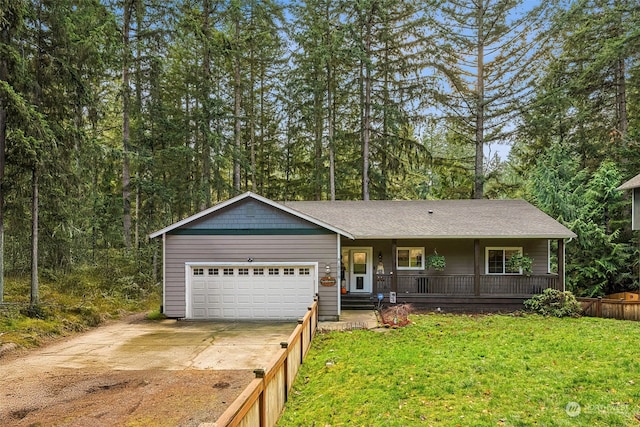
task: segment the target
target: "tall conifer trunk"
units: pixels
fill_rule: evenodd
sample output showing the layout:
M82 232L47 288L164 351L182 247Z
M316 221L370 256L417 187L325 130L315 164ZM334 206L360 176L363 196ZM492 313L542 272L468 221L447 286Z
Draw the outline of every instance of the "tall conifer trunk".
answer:
M371 66L370 62L371 58L372 38L371 34L372 30L373 10L367 10L365 18L365 52L364 75L364 93L363 130L362 154L363 158L362 183L362 196L364 201L370 200L369 185L369 163L370 149L371 127L371 99L372 83Z
M32 224L31 247L31 282L30 303L30 307L36 306L40 303L39 296L38 263L38 257L39 253L38 249L39 213L39 196L38 175L37 158L32 170Z
M123 151L122 184L123 212L123 236L125 247L131 249L131 203L130 170L129 148L130 140L130 107L129 66L130 44L129 37L132 0L125 0L124 4L122 38L123 36L122 81L123 111L122 116L123 120L122 127Z
M5 171L5 165L6 161L5 157L6 143L6 129L7 113L5 108L3 99L0 97L0 303L3 303L4 293L4 213ZM6 60L0 60L0 81L6 81L7 75Z
M233 163L233 187L236 193L239 193L241 188L241 166L240 161L241 157L242 141L241 131L242 131L241 115L242 97L241 74L240 27L240 17L241 11L238 6L234 20L234 39L233 78L234 118L234 132Z
M484 156L484 111L485 107L484 80L484 33L483 16L485 12L484 0L480 0L477 7L477 70L476 91L477 93L475 141L475 157L473 198L478 199L483 199L484 174L483 170Z

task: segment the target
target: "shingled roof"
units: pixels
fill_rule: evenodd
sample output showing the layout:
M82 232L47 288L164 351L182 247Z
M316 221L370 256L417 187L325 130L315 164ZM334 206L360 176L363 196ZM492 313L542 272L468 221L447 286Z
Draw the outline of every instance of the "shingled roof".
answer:
M640 174L639 174L627 181L617 188L619 190L624 190L636 188L640 187Z
M397 238L401 239L420 238L546 238L552 239L576 237L572 231L524 200L484 200L395 201L326 201L304 202L280 202L287 207L352 234L356 239Z

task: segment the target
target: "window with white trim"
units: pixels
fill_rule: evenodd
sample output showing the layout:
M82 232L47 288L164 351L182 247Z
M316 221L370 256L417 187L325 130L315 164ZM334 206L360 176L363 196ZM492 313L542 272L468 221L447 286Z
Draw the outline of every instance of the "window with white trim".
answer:
M520 269L509 268L508 263L509 259L514 255L518 254L522 255L522 247L487 247L485 256L486 270L485 268L486 274L494 274L501 275L518 274L522 273Z
M283 274L286 275L294 275L295 273L295 269L293 268L283 268Z
M310 268L308 268L304 267L306 268L299 268L299 275L302 276L309 276L310 274Z
M194 268L193 271L193 275L196 276L203 276L204 274L204 269L202 268Z
M279 275L279 268L269 268L268 270L268 274L271 275Z
M233 276L234 274L234 268L224 268L223 271L223 275L226 276Z
M398 270L417 270L424 269L425 265L424 248L422 247L398 247L396 253L396 265Z
M238 275L241 276L245 276L249 275L249 269L247 268L239 268L238 271Z
M253 274L257 276L258 275L264 275L264 268L254 268L253 270Z
M209 268L208 270L208 274L209 276L216 275L217 277L218 273L218 269L216 268Z

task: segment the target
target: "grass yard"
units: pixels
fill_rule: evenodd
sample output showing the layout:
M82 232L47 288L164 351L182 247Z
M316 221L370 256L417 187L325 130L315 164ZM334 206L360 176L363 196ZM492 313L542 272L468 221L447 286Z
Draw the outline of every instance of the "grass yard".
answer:
M294 385L279 426L533 426L640 426L640 364L640 323L591 318L561 319L536 316L482 315L478 316L431 314L411 316L412 324L400 329L325 333L317 335Z

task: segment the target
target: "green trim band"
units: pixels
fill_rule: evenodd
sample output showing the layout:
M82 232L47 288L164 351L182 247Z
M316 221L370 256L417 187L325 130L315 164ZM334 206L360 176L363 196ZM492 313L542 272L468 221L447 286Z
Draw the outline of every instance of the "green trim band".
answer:
M324 229L178 229L169 232L166 234L173 235L318 235L335 234L334 232Z

